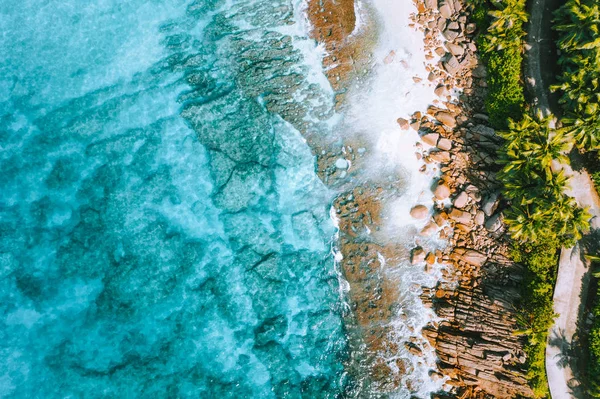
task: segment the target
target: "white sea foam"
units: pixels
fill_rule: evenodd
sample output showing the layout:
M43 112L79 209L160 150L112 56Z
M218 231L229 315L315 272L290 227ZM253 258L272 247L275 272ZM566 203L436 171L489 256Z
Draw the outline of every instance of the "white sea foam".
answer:
M369 3L376 11L379 24L378 42L373 52L371 71L365 78L356 82L351 89L348 101L346 124L365 141L370 144L362 167L367 180L389 181L391 176L395 176L390 186L401 186L396 195L392 190L384 201L383 220L380 233L387 239L402 243L409 249L418 244L430 251L444 247L445 241L436 237L426 238L418 236L418 232L428 220L415 220L410 215L410 209L418 203L433 208L432 180L440 174L435 165L428 165L424 174L418 170L425 164L415 156L419 134L412 129L400 130L397 121L398 117L408 119L416 111L425 111L436 98L432 85L427 78L423 33L409 26L411 13L417 12L411 0L373 0ZM421 266L412 266L408 258L399 262L383 259L382 264L387 266L381 271L398 284L398 302L401 307L393 321L393 339L400 343L400 349L393 359L386 359L390 366L398 356L410 364L404 378L404 387L393 395L399 398L408 398L413 396L428 397L430 393L441 389L443 381L433 381L429 376L429 371L435 368L436 358L434 349L424 340L418 344L424 356L413 356L402 344L411 336L419 336L422 327L438 319L432 310L424 306L420 298L421 286L434 287L440 278L441 265L435 264L431 273L426 273ZM408 379L416 392L411 392L405 387Z

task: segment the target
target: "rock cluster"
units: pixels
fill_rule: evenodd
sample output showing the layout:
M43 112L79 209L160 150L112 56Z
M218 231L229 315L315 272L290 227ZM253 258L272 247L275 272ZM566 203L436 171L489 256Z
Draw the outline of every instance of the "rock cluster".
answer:
M443 271L444 279L433 289L424 289L423 298L444 321L428 326L423 333L435 348L439 359L439 370L431 372L448 377L451 397L504 398L534 396L526 380L524 337L514 334L518 329L515 305L519 299L519 284L524 271L508 258L508 238L503 220L500 185L495 176L498 166L495 162L495 155L501 140L486 123L488 118L482 111L485 86L485 70L478 60L473 36L477 27L468 21L468 12L460 0L415 0L418 12L413 18L415 25L424 32L427 58L434 59L434 53L440 57L439 63L430 65L429 81L436 85L435 93L441 98L424 114L416 112L408 123L419 131L422 143L416 156L425 162L425 168L439 167L442 175L432 188L436 205L430 221L441 228L440 235L450 243L444 254L437 254L436 260L447 267ZM463 94L457 101L450 96L460 88ZM417 248L418 260L425 256L423 248Z

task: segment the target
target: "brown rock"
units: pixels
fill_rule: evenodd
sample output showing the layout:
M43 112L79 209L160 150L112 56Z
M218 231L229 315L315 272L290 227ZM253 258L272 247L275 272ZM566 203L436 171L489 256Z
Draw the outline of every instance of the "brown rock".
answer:
M497 213L489 218L486 222L485 225L486 230L490 232L495 232L499 230L502 227L504 218L503 217L502 213Z
M447 95L447 90L445 86L443 85L438 85L434 91L434 92L438 97L442 97L446 95Z
M479 210L477 210L475 217L475 223L479 225L483 225L485 220L485 215L483 211Z
M443 17L446 19L452 18L451 17L453 13L451 8L449 4L448 3L444 3L439 7L439 11L442 17Z
M439 139L440 135L437 133L428 133L430 134L423 135L421 138L421 139L424 143L429 145L431 146L435 146L437 143Z
M473 250L467 250L461 257L461 259L470 264L481 267L487 260L487 256L484 254L480 252Z
M449 215L450 219L451 219L457 222L457 223L466 224L470 223L472 215L468 212L463 211L456 208L455 209L454 207Z
M450 153L446 151L435 151L429 153L429 158L434 162L445 164L443 163L449 163L451 159Z
M445 151L450 151L452 148L452 141L448 139L444 138L442 138L438 141L437 145L437 149L438 148Z
M455 21L451 21L447 26L448 29L455 30L459 30L460 28L459 23Z
M435 116L437 120L446 126L452 128L456 127L456 121L453 115L448 112L444 111L438 111Z
M407 120L403 118L399 118L398 117L397 122L402 130L408 130L410 125L408 120Z
M426 226L421 230L420 235L423 236L430 236L434 234L437 231L438 227L434 222L428 222Z
M425 0L425 5L429 10L436 11L438 8L438 1L436 0Z
M413 218L418 219L424 219L428 217L429 215L429 211L427 207L423 205L416 205L411 209L410 214Z
M462 46L454 43L448 42L445 45L449 52L455 56L461 56L464 54L465 50Z
M428 253L425 259L426 263L430 265L433 265L435 262L435 257L434 253L430 253L432 252Z
M464 208L467 204L468 200L469 197L467 193L463 191L456 197L453 203L455 207L460 209Z
M434 191L434 195L436 199L441 201L446 199L450 196L451 192L451 190L449 186L445 183L441 183L436 187Z
M446 40L450 41L454 41L458 36L458 32L455 31L447 28L448 29L443 30L442 34ZM452 69L456 70L458 67L458 61L456 61L455 67ZM446 69L449 73L453 74L453 72L450 72L447 67Z
M424 262L425 261L425 257L426 255L424 249L421 247L415 247L411 252L411 264L413 265Z
M493 193L486 197L486 198L482 204L482 209L487 216L492 216L498 207L499 203L498 193Z

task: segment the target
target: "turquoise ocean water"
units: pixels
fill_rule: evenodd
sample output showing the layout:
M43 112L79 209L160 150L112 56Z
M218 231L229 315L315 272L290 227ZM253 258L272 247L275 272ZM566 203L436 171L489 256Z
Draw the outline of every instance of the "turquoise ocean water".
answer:
M314 173L314 160L298 129L326 133L331 124L333 95L315 59L314 43L306 37L300 2L279 0L3 0L0 4L0 314L0 398L339 398L349 384L342 366L347 353L338 280L330 252L335 229L328 215L332 195Z

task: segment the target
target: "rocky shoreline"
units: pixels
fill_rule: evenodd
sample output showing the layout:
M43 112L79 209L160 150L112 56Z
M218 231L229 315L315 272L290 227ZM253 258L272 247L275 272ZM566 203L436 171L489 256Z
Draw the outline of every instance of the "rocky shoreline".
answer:
M449 220L453 232L449 239L449 246L441 261L450 264L452 271L430 296L424 291L423 301L431 300L433 308L444 321L423 331L436 350L439 360L438 367L453 388L452 397L486 397L507 398L520 396L531 397L533 393L527 384L525 364L524 337L515 334L519 329L515 307L519 299L519 288L524 272L521 266L514 264L508 256L508 241L502 214L501 185L494 176L498 168L495 162L496 152L502 140L486 125L487 117L483 112L483 99L485 95L485 69L478 59L474 37L478 28L468 21L469 15L464 4L457 0L448 0L438 4L436 0L415 3L420 13L415 16L415 23L424 29L427 48L443 57L431 74L438 84L437 89L441 94L459 88L462 92L457 103L446 103L450 115L432 107L427 113L436 119L437 123L421 119L420 130L423 140L432 143L437 140L437 150L427 155L441 161L441 177L435 190L438 207L437 218ZM446 40L442 48L436 39L440 34ZM450 207L441 203L448 198L452 201Z
M524 271L508 258L508 240L503 222L500 184L495 177L495 158L500 139L487 124L483 103L486 88L485 69L480 63L474 38L478 28L470 21L466 5L461 0L415 0L416 13L412 15L412 25L423 32L429 75L425 78L433 84L438 98L424 113L415 112L410 119L398 118L399 131L411 129L419 131L420 139L415 156L424 161L423 172L429 167L440 168L441 176L434 184L434 213L419 234L423 236L438 235L449 242L445 250L414 247L409 255L414 267L424 267L427 272L440 265L443 277L435 288L423 287L422 301L432 308L441 320L424 327L422 335L436 351L439 369L428 372L431 379L444 380L446 393L435 397L485 398L532 397L533 393L527 383L525 366L524 337L514 334L518 329L515 305L519 299L519 287ZM405 377L411 372L410 366L397 359L395 366L383 360L403 347L418 356L424 347L418 330L406 343L394 341L390 323L396 300L394 282L377 273L381 265L380 253L387 259L398 259L403 249L392 244L382 245L360 234L363 229L375 230L381 216L381 199L386 188L381 184L366 184L339 195L334 205L340 220L340 250L343 256L340 268L351 287L349 298L367 352L373 356L368 367L370 382L380 392L392 392L402 384L409 390L418 382ZM348 80L360 51L360 43L347 37L354 29L355 20L349 14L355 3L350 0L338 8L333 1L309 2L320 6L309 7L314 37L329 49L324 64L333 87L340 92L341 83ZM317 153L320 176L326 181L335 155L321 156ZM410 211L414 219L430 218L427 207L418 204ZM424 78L415 76L415 82Z

